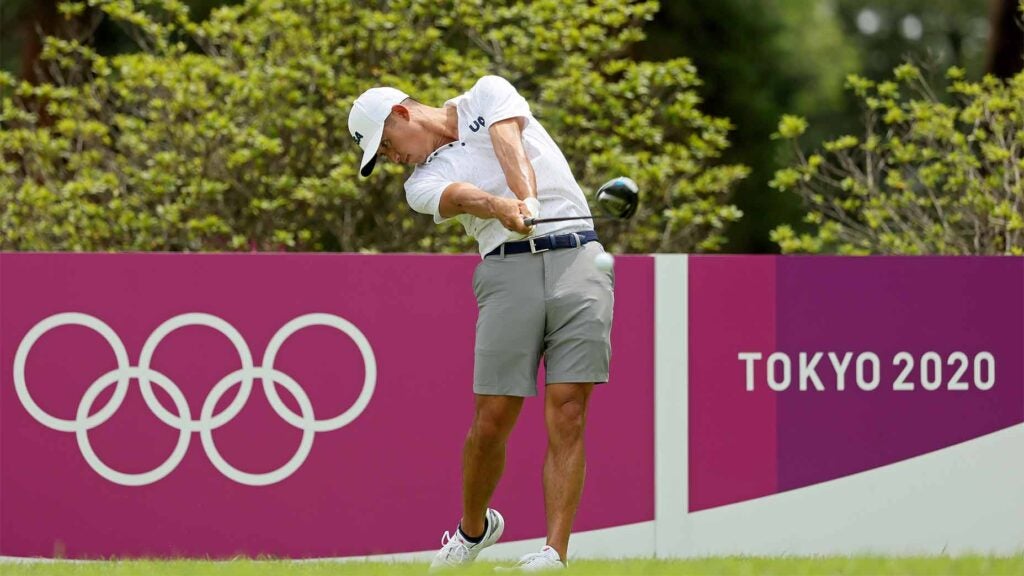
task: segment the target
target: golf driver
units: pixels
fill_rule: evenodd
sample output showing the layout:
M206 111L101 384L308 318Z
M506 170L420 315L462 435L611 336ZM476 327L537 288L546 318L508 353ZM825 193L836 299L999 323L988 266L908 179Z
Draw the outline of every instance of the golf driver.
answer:
M636 212L638 205L638 186L633 180L627 177L618 177L607 182L598 189L596 196L597 202L607 214L603 216L578 216L547 218L524 218L524 225L529 226L541 223L583 219L617 219L622 220L631 218Z

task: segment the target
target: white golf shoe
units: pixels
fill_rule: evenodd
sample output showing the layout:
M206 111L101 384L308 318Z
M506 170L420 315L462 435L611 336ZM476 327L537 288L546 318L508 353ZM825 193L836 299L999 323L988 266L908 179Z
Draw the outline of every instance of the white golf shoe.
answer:
M433 560L430 567L430 571L453 567L462 566L472 563L483 549L493 545L502 535L504 528L504 521L502 516L495 510L488 508L486 512L486 529L480 542L472 543L466 540L457 527L453 535L446 531L442 538L442 547Z
M497 568L498 571L507 572L535 572L564 569L567 565L561 561L558 552L549 546L544 546L540 552L523 555L520 559L513 567L505 568Z

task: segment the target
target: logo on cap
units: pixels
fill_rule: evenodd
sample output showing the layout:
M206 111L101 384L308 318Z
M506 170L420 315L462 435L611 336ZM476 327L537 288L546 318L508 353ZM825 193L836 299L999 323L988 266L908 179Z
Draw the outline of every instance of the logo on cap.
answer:
M357 145L359 145L360 144L363 137L363 135L358 132L354 132L353 136L355 140Z

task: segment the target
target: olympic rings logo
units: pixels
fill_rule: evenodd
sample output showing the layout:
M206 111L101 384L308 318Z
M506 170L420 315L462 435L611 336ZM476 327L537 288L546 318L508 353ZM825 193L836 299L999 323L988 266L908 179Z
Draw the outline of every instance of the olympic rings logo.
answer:
M285 480L300 467L310 453L315 433L341 429L355 420L367 406L375 389L377 366L372 347L359 329L343 318L325 313L313 313L297 317L280 328L268 343L261 366L255 366L247 343L233 326L219 317L203 313L187 313L173 317L157 327L145 342L137 366L131 366L124 344L112 328L97 318L86 314L70 312L53 315L37 323L21 341L15 355L14 380L18 397L29 414L41 424L55 430L74 433L83 456L94 471L111 482L127 486L141 486L159 481L176 468L188 449L193 432L198 432L207 457L216 468L229 479L249 486L264 486ZM57 418L41 409L29 393L25 377L26 362L32 346L49 330L66 325L77 325L92 329L103 337L115 352L117 367L96 379L84 393L73 420ZM316 420L310 400L301 386L286 374L274 368L275 358L284 341L297 331L315 325L332 327L344 333L357 345L364 364L365 378L359 396L347 410L329 419ZM180 431L177 443L170 456L156 468L142 473L125 473L113 469L100 460L90 444L89 431L105 423L120 408L132 379L138 380L146 405L163 423ZM199 418L194 420L181 389L166 376L149 366L158 344L173 330L192 325L209 327L225 335L237 351L242 367L222 378L211 390L204 401ZM264 393L275 412L289 424L303 431L299 446L291 459L279 468L267 473L247 473L229 464L217 450L212 432L230 421L239 413L247 401L256 378L262 381ZM153 392L152 384L159 386L171 397L178 414L165 410ZM283 403L277 391L277 384L282 385L296 400L301 414L296 414ZM214 409L224 394L236 385L241 386L237 396L223 411L215 414ZM92 414L93 403L104 390L116 384L115 392L105 406Z

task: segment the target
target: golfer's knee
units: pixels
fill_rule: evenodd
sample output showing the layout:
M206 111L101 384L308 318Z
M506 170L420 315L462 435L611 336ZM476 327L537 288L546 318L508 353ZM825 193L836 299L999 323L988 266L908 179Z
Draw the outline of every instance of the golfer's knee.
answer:
M514 422L514 419L510 422L508 417L504 414L482 411L477 413L470 431L471 439L477 444L482 447L491 447L500 445L506 440L509 433Z
M585 426L586 414L586 405L583 399L572 398L558 403L550 407L548 420L549 430L549 439L554 443L570 443L578 441L582 438Z

